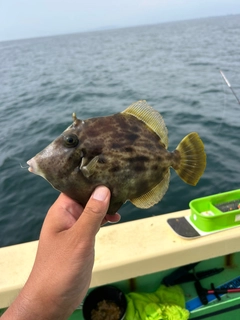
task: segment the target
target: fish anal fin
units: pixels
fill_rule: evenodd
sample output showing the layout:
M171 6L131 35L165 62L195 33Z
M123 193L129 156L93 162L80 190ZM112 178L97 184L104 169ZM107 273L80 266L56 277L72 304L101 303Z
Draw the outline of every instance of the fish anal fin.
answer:
M163 180L152 189L145 194L137 198L131 199L130 200L135 206L139 208L146 209L151 207L157 203L162 199L166 192L168 188L170 179L170 171L169 168Z
M205 169L206 165L206 154L204 150L204 145L197 132L192 132L182 139L182 140L179 144L176 149L178 152L178 164L173 166L173 167L182 180L187 183L194 186L197 184Z
M80 167L80 169L85 177L88 178L94 173L95 169L99 159L99 156L95 156L87 165L85 165L86 159L84 158L83 157L82 164Z
M159 112L155 110L150 106L148 104L145 100L141 100L132 104L126 109L121 113L125 114L129 114L144 122L145 124L159 136L162 142L165 146L167 149L168 145L168 131L164 121L162 117Z

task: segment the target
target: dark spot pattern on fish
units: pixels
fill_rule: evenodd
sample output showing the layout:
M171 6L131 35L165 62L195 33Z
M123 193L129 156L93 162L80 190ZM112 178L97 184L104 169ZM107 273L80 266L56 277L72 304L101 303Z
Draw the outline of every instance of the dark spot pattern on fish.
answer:
M150 158L146 156L142 155L138 156L126 158L126 160L130 162L130 163L141 162L146 162L150 160Z
M139 136L137 134L133 133L129 133L124 136L125 139L130 141L130 143L134 143L135 140L139 138Z
M136 132L134 133L139 132L139 130L140 130L138 126L132 126L133 133L134 132Z
M133 158L134 161L144 161L142 162L146 161L145 162L150 160L149 157L142 155L140 155Z
M145 171L146 169L146 168L144 164L140 162L137 163L133 165L133 170L138 173L141 172Z
M160 201L167 189L169 180L169 166L173 167L184 181L194 186L204 171L206 161L202 142L196 133L190 134L182 140L174 152L169 152L165 147L168 143L166 127L162 118L157 111L147 105L146 101L138 101L122 112L110 116L80 120L75 117L72 125L65 130L63 134L75 134L79 141L78 146L71 148L65 148L61 136L53 141L51 145L46 148L30 160L34 163L31 171L42 176L51 183L53 187L63 192L85 206L95 187L102 185L107 186L111 192L111 200L108 213L113 215L127 199L140 208L147 208ZM150 197L145 205L146 197Z
M111 148L114 149L118 149L122 147L122 144L118 142L114 142L113 144L112 142Z
M111 168L107 171L110 173L112 173L120 171L121 167L120 169L120 166L116 166Z
M88 150L89 155L93 156L100 155L103 153L103 149L101 145L100 146L100 142L99 144L95 145L93 149L93 147L89 147L89 152Z
M107 163L107 159L103 156L105 155L100 155L98 161L98 163L102 164L106 164Z
M156 171L157 171L159 167L157 166L159 165L155 164L151 166L151 170Z

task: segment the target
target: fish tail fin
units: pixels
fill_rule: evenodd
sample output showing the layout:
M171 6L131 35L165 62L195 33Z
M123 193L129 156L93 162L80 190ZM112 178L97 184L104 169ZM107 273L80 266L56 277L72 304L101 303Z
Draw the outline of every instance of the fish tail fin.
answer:
M198 182L204 171L206 166L206 154L204 150L204 145L198 134L196 132L192 132L185 137L181 141L174 152L176 158L172 166L183 181L191 185L195 186Z

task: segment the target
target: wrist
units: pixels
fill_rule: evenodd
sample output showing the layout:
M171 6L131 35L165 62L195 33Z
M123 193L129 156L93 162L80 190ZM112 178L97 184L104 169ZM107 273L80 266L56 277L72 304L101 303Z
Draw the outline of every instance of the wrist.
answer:
M67 310L63 310L55 301L50 301L47 297L45 297L36 290L32 292L26 292L25 287L21 291L16 299L1 317L1 320L33 320L66 320L71 315L71 311Z

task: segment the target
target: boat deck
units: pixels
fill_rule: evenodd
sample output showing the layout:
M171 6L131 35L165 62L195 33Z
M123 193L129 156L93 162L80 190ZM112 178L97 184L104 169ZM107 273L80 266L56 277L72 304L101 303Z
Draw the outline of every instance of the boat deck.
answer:
M176 234L172 230L167 223L167 219L190 215L190 210L182 211L124 223L112 225L101 228L97 236L96 246L95 263L90 288L110 283L114 283L129 279L145 276L191 263L210 259L226 255L240 251L240 233L238 227L196 239L188 240L181 238ZM37 248L38 241L31 242L7 247L0 249L0 309L8 307L21 289L26 281L33 265Z

